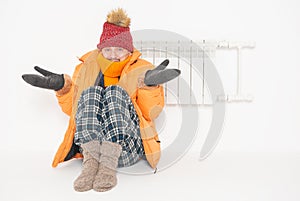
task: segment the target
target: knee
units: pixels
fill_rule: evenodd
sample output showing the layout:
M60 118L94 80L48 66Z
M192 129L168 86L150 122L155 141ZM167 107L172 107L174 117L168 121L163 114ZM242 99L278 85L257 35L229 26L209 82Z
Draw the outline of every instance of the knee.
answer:
M130 100L130 98L126 91L121 87L117 85L111 85L106 88L104 93L105 93L106 100L109 102L119 101L120 100L125 101Z
M83 90L80 96L80 98L78 102L78 107L83 104L84 105L88 104L89 103L100 101L101 98L103 93L103 88L99 86L93 86L88 88L84 90Z
M82 95L88 94L92 94L90 93L95 94L101 94L103 90L104 89L100 86L92 86L86 89L82 92Z
M106 92L111 91L117 91L124 92L122 91L126 92L121 86L117 85L111 85L107 87L106 88L105 90Z
M115 85L112 85L108 86L105 90L106 97L107 96L116 96L126 98L128 97L129 99L129 97L126 91L121 86Z

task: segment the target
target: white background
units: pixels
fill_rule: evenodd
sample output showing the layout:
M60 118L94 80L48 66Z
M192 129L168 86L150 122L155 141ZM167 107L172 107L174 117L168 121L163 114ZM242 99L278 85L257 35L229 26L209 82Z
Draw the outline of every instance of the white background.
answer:
M181 200L187 196L195 200L285 200L288 196L290 200L300 200L300 176L299 172L300 164L300 128L299 57L300 33L299 18L300 3L295 0L237 1L239 0L183 1L162 0L136 1L56 0L47 1L31 0L23 1L9 0L0 0L0 13L1 93L1 146L2 160L1 165L0 200L56 200L60 198L77 200L82 199L103 199L100 197L115 199L124 199L138 196L134 199L176 199ZM196 41L204 39L217 40L251 40L256 42L256 48L245 53L246 57L243 64L243 72L244 90L255 96L253 103L227 104L225 125L221 140L212 156L200 163L197 159L208 126L209 108L202 108L199 136L187 156L176 165L155 176L136 177L120 174L119 185L113 191L101 194L92 192L81 194L75 193L72 189L72 181L80 173L80 165L78 161L56 169L50 169L51 160L63 137L69 119L60 110L53 92L31 87L20 78L23 73L34 73L33 66L39 65L55 72L71 74L78 62L77 57L96 47L108 12L117 7L124 7L132 20L131 30L150 29L161 29L175 32ZM144 195L147 191L151 193L148 197Z

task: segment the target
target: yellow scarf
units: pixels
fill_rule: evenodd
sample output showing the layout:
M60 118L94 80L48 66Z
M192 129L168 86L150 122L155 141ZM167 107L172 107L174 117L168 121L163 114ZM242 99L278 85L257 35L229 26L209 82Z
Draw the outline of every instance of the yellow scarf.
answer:
M125 66L128 62L130 60L131 56L129 56L124 60L119 62L111 61L103 57L103 56L100 52L97 57L97 62L100 67L102 74L103 72L104 78L104 85L105 87L111 85L117 84L119 80L119 78Z

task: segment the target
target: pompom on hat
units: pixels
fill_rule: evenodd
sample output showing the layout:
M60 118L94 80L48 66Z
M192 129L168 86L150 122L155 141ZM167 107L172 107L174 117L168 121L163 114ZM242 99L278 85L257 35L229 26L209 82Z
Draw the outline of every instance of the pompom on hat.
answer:
M103 31L101 35L99 44L97 46L98 49L101 50L106 47L121 47L128 50L128 51L133 52L134 47L133 46L133 42L132 37L130 33L130 28L129 28L131 20L130 19L127 15L123 9L119 8L115 10L112 10L107 16L107 20L104 24L103 27Z

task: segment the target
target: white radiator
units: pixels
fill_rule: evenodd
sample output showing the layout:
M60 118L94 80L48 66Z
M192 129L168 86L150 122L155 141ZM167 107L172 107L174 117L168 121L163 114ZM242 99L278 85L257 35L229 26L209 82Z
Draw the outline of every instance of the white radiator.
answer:
M234 80L234 92L226 92L222 95L214 94L218 97L218 101L237 102L252 101L253 99L252 95L242 93L242 79L241 75L242 67L241 62L242 58L241 54L243 48L254 48L256 43L252 42L215 41L203 40L196 42L192 41L188 42L174 41L135 41L134 44L135 48L139 50L142 54L142 58L143 58L151 62L155 65L157 65L165 59L168 58L170 61L168 68L178 68L182 72L179 78L177 78L165 84L165 98L167 106L176 104L185 105L210 105L214 102L211 99L211 95L206 83L206 70L209 68L215 68L217 58L215 53L219 50L230 50L235 49L236 51L235 57L233 58L236 65L235 72L231 72ZM189 86L188 89L184 87L182 82L185 82ZM218 64L220 68L226 68L226 66L222 66L222 64ZM192 99L192 94L196 98Z

